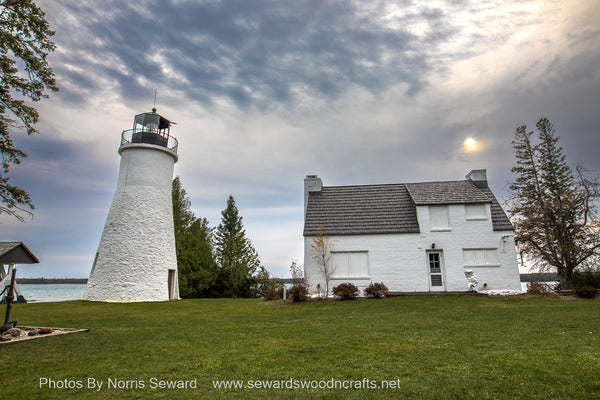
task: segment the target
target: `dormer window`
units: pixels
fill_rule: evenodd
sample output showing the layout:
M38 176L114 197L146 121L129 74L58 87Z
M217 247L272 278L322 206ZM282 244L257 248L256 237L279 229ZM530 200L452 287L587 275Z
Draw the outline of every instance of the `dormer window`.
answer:
M466 204L465 207L466 220L487 220L486 204Z
M449 217L448 206L429 206L431 229L433 231L445 231L450 230L449 221Z

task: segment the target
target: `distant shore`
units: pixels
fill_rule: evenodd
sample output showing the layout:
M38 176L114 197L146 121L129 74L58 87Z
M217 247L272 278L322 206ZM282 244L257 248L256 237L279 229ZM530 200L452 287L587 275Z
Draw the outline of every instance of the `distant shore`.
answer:
M87 278L16 278L16 282L19 284L87 284Z
M559 279L558 274L554 273L526 273L524 274L520 274L520 278L521 282L543 282L558 281Z

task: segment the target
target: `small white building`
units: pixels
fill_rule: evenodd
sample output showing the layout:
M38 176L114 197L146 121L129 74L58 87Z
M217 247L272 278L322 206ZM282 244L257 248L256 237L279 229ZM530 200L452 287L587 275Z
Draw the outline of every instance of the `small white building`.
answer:
M323 293L326 286L321 267L314 259L313 240L320 226L331 242L331 264L333 272L329 285L330 290L342 282L351 282L362 290L373 282L383 282L392 293L427 292L466 292L469 286L464 271L473 270L478 280L477 291L507 291L520 292L521 287L512 224L488 186L486 170L472 170L464 180L439 182L326 187L318 176L307 176L304 182L305 223L304 228L304 270L311 294Z

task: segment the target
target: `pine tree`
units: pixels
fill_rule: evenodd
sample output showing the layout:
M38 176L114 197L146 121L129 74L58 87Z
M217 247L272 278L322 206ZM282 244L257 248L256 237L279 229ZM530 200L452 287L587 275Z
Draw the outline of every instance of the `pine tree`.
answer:
M216 275L216 267L213 254L213 246L212 242L213 230L210 226L206 218L197 218L191 225L186 235L181 247L181 252L178 259L180 294L181 298L193 298L206 297L215 281Z
M187 196L187 193L182 186L180 177L176 176L172 183L173 214L174 222L174 227L176 243L181 243L188 232L192 224L196 218L194 214L190 209L191 203Z
M216 231L216 241L215 245L217 262L219 267L217 281L213 294L225 297L251 297L253 293L253 275L260 264L258 256L250 241L245 235L242 219L236 206L234 198L230 195L227 201L227 207L222 212L222 220Z
M177 259L180 295L183 298L194 298L206 296L215 279L216 270L213 253L213 231L206 218L196 218L194 214L190 209L191 205L184 188L178 175L173 181L172 193L173 201L173 212Z
M529 261L541 269L555 268L559 276L562 289L572 289L571 275L575 269L598 258L600 246L599 225L594 213L593 200L598 196L598 181L584 177L583 167L576 167L576 175L567 163L562 148L558 145L559 137L555 135L555 129L548 119L543 118L537 123L538 143L534 144L532 140L533 132L527 132L526 125L517 128L513 145L518 163L511 171L518 176L510 185L512 195L508 205L515 227L515 239L520 252Z
M47 61L47 55L55 50L56 45L50 39L54 34L45 18L45 13L31 0L5 0L0 3L0 154L1 158L0 185L0 214L6 213L23 222L24 218L18 212L32 213L22 207L34 208L31 198L26 191L10 184L8 175L11 164L20 164L22 159L28 156L22 150L15 148L11 136L11 130L24 128L29 135L37 132L34 125L38 121L39 115L35 107L26 104L26 99L35 102L47 97L44 90L58 91L55 80L54 74Z

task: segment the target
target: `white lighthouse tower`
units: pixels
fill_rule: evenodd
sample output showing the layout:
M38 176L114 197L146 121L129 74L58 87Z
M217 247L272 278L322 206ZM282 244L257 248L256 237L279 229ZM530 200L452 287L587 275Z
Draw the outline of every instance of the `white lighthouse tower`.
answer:
M172 184L174 165L178 160L177 151L178 142L170 133L171 122L158 114L154 108L151 113L135 115L133 129L123 131L119 151L121 158L117 188L108 215L83 298L92 301L121 302L132 302L178 300L179 296L172 202Z

